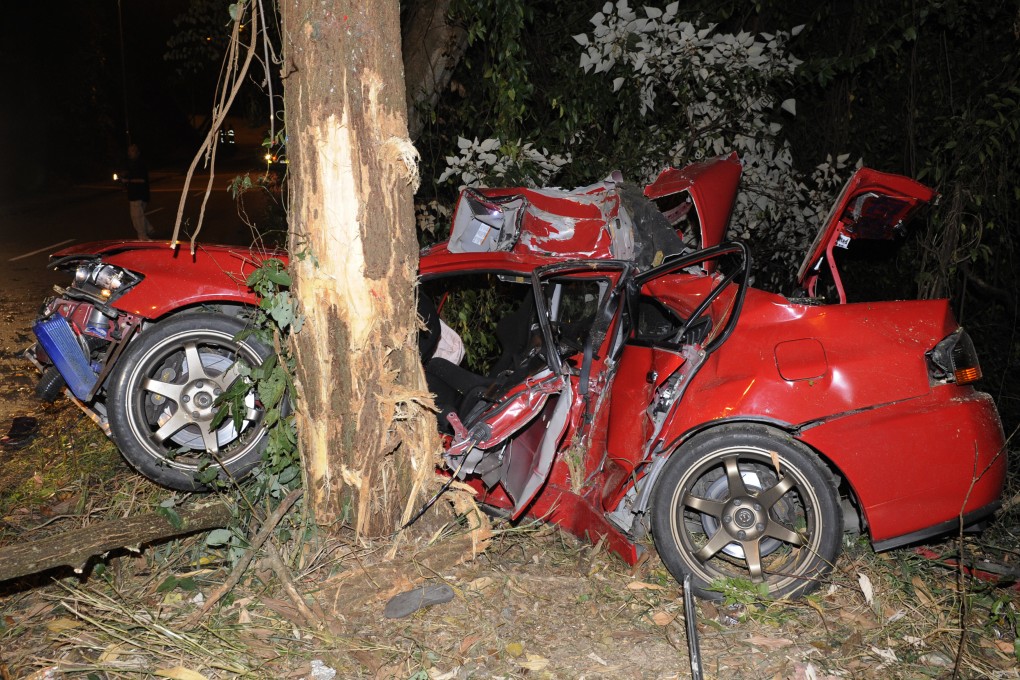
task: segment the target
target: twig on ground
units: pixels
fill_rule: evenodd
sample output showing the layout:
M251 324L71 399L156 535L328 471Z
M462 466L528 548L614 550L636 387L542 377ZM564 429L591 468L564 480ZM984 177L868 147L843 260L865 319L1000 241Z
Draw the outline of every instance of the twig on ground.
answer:
M324 627L324 622L315 616L294 584L289 572L278 551L271 541L265 545L268 555L269 563L272 569L281 582L285 591L308 626L320 629Z
M205 616L218 601L238 583L257 552L270 536L275 528L297 500L303 495L303 488L297 488L285 497L263 525L255 538L251 541L248 549L235 566L229 577L207 598L202 607L190 616L184 624L188 627L193 627Z

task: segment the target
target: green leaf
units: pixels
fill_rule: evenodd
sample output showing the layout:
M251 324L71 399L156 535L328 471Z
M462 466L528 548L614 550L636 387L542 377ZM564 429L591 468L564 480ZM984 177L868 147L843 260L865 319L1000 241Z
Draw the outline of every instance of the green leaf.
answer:
M282 484L286 484L297 478L299 471L297 465L291 465L282 471L279 476L279 482Z
M206 545L212 547L217 547L225 545L229 543L233 537L233 533L231 530L222 528L211 530L206 539Z
M165 593L170 591L177 587L178 579L174 575L170 575L156 587L156 592L161 593Z
M203 484L209 484L218 478L219 468L215 466L209 466L202 470L196 474L196 480Z
M273 283L279 286L288 287L292 285L292 279L287 271L278 269L276 270L270 270L267 274L267 278Z
M156 513L163 517L175 530L179 530L184 527L184 523L179 513L173 507L160 506L156 508Z

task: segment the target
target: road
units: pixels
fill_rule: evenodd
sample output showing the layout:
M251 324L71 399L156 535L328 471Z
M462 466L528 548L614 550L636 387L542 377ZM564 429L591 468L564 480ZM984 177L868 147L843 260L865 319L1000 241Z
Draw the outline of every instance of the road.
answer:
M67 285L69 278L66 273L48 271L46 267L50 253L66 245L97 240L135 238L124 191L110 179L109 183L77 185L61 192L0 206L0 259L4 273L0 294L0 435L6 433L12 418L18 415L39 415L42 407L32 394L37 377L34 368L20 355L34 340L30 329L42 301L51 294L53 285ZM269 220L264 218L266 197L255 195L245 200L246 218L254 223L254 229L238 215L238 208L227 189L231 180L246 169L237 161L216 171L198 243L226 243L244 245L252 243L256 229L269 229ZM148 213L158 239L170 239L184 186L187 168L156 168L150 172L151 194ZM198 217L209 178L208 171L197 171L190 184L180 239L186 249ZM251 170L253 178L260 172L257 164Z

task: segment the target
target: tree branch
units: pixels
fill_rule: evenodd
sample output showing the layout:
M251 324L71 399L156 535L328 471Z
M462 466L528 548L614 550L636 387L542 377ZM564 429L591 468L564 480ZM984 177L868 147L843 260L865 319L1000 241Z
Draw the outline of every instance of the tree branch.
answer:
M70 567L77 573L81 573L92 557L121 547L138 546L160 540L225 526L229 523L232 517L232 508L221 500L179 511L181 523L172 523L165 514L154 512L126 518L119 518L81 529L76 529L35 541L13 545L0 549L0 582L60 567Z

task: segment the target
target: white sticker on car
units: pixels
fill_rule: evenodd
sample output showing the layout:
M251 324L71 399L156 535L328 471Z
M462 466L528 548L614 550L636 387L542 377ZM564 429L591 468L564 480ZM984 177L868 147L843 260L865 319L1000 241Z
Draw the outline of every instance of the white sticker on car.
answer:
M484 224L480 224L478 230L475 235L472 241L475 245L480 245L484 242L488 235L491 230L489 226Z

